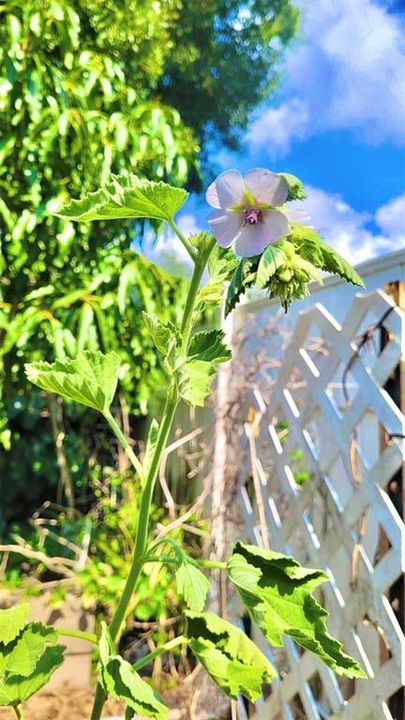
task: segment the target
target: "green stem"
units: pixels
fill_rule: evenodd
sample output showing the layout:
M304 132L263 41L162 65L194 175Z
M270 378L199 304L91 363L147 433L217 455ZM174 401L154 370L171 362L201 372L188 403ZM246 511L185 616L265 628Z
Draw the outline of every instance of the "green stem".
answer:
M56 632L63 637L71 637L81 639L89 642L96 645L98 644L98 640L95 634L77 630L60 628L56 628Z
M180 636L164 644L145 656L141 659L135 663L132 666L135 671L139 670L150 663L154 658L162 654L170 651L179 645L184 644L188 642L186 636Z
M135 469L138 474L142 477L143 473L142 465L132 449L131 445L113 416L108 409L104 412L104 416L114 433L127 455L131 463Z
M192 564L197 565L200 567L205 568L218 569L225 570L227 566L226 562L206 560L196 559L192 558ZM179 560L171 556L162 555L160 556L152 556L148 555L145 560L145 562L160 562L166 564L179 565Z
M19 705L17 706L13 706L13 708L18 719L20 720L24 720L24 718L21 707Z
M169 393L163 413L156 444L144 483L139 512L139 518L131 567L123 592L111 622L109 629L113 642L118 636L143 565L145 560L149 527L149 520L152 497L162 455L166 445L178 403L177 387L173 385ZM187 350L193 323L193 309L206 263L215 243L214 240L205 250L203 256L197 258L193 250L193 257L195 265L184 310L183 320L181 330L183 337L181 351L184 355ZM132 451L126 438L112 416L106 413L105 417L133 463L130 453L139 464L138 460ZM100 720L102 709L107 696L102 686L98 682L91 720Z
M181 231L177 225L174 220L168 223L172 229L180 240L186 249L193 261L197 261L197 251L191 244Z

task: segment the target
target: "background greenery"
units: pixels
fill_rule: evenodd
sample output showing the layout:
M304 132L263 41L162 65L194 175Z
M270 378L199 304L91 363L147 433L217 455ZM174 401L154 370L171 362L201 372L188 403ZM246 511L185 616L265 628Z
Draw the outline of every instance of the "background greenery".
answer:
M207 161L214 142L236 147L249 114L277 83L277 65L285 44L293 37L297 24L297 10L289 0L51 0L7 0L0 3L0 517L0 538L47 499L88 512L112 494L109 471L121 463L107 429L99 427L93 412L64 405L26 385L22 363L40 358L52 360L90 347L119 350L127 370L114 412L136 439L143 438L143 419L147 414L152 393L165 389L160 364L141 320L141 310L158 311L162 319L176 319L185 282L169 275L131 250L131 240L141 240L146 229L145 224L96 223L80 226L54 218L50 213L68 194L76 195L96 187L113 172L126 168L150 179L162 179L197 190L201 187L203 174L214 170Z

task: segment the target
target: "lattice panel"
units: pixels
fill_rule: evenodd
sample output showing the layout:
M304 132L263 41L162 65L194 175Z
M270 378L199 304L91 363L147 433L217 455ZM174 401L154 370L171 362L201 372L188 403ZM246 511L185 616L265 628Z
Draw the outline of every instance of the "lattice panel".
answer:
M308 652L303 652L290 640L282 651L271 651L261 637L257 638L281 672L281 680L273 685L269 697L256 707L255 720L338 720L404 720L405 710L393 710L392 698L404 684L404 661L403 590L400 586L404 565L405 529L400 495L404 454L405 417L387 389L396 372L397 379L405 342L405 315L380 291L356 297L342 326L322 305L317 304L300 314L276 377L267 407L259 386L254 390L250 404L255 406L255 418L246 427L247 464L240 476L251 478L239 488L246 533L251 541L296 556L302 563L327 570L332 580L323 586L322 600L330 613L330 630L345 644L345 649L363 663L370 677L369 681L342 681Z

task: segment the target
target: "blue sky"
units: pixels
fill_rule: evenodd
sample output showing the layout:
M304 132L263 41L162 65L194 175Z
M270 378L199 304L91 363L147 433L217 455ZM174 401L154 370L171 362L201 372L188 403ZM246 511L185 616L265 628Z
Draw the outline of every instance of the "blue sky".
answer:
M405 0L301 0L301 32L286 54L281 84L270 103L258 109L252 117L239 154L220 149L215 155L219 170L237 166L242 172L257 166L294 173L304 181L309 193L305 206L311 217L311 222L329 242L355 263L405 247ZM203 200L194 200L183 213L181 224L185 230L203 229L206 210Z

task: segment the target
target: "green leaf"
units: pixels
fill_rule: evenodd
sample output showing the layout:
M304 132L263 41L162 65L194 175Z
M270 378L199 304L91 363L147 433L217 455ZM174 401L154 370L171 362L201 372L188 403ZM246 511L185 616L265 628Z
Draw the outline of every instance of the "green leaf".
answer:
M192 612L186 612L187 632L190 648L215 682L229 696L235 699L241 693L254 703L262 694L262 685L273 680L277 675L273 666L250 639L238 628L211 612L200 614Z
M20 675L11 675L0 681L0 706L9 705L15 706L21 704L27 700L48 682L53 673L63 662L64 647L59 645L52 647L47 647L36 665L35 669L29 677L24 677Z
M127 704L126 718L132 718L134 713L160 720L166 720L168 712L159 695L139 675L128 662L114 652L113 644L106 625L102 622L102 630L99 645L100 657L99 672L101 684L106 692L116 698L123 699Z
M225 281L230 280L239 262L240 261L231 248L222 248L216 243L211 253L208 262L208 268L210 279L216 279L220 278Z
M207 331L202 331L195 334L191 340L188 351L188 358L195 359L210 363L218 363L228 361L231 357L231 352L224 342L224 331L217 329Z
M67 220L86 221L129 218L149 218L171 222L174 216L186 201L188 194L185 190L171 186L162 182L154 182L142 179L131 173L124 172L119 175L112 175L111 180L96 192L90 193L79 200L73 200L58 211L57 216Z
M275 646L282 646L284 634L290 635L298 644L314 653L337 673L349 677L367 677L357 662L343 652L341 644L327 633L326 619L329 613L313 598L312 592L321 584L329 579L325 573L319 570L305 568L292 558L278 553L264 550L238 542L227 564L227 568L230 579L235 584L244 603L270 643Z
M181 366L179 372L179 389L180 395L190 406L203 406L204 402L210 391L211 383L218 363L231 359L231 353L223 341L224 333L220 330L213 330L196 333L191 340L186 361Z
M306 193L303 184L300 179L292 174L286 173L279 173L280 176L284 178L288 186L288 192L287 201L296 200L302 200L306 198Z
M58 636L54 629L46 626L40 623L31 623L23 628L19 636L11 643L4 646L0 643L0 677L5 674L10 675L18 675L24 677L30 676L34 671L39 660L49 643L57 644Z
M225 316L227 316L235 307L239 301L241 296L245 293L247 288L253 284L255 279L255 271L259 262L260 257L254 257L252 258L242 258L235 270L228 288L225 306Z
M271 277L275 274L277 270L287 262L286 256L281 247L275 244L268 246L261 256L256 277L256 284L258 288L264 288Z
M317 232L303 225L294 225L288 238L293 241L299 255L320 269L332 274L336 275L354 285L364 288L365 286L362 279L355 270L340 254L336 252L332 246L323 241Z
M204 608L208 591L210 587L210 582L201 570L191 563L186 561L181 563L176 572L176 585L178 594L182 597L188 608L192 611L200 613Z
M149 314L143 311L142 315L146 326L155 346L161 354L167 357L175 347L179 345L181 340L179 332L174 324L170 322L162 323L155 314Z
M97 410L103 413L107 411L113 399L116 390L120 365L120 356L114 352L104 354L99 351L88 350L79 354L76 358L62 361L57 360L53 363L37 362L25 365L27 377L32 383L49 392L54 392L67 400L74 401Z
M199 290L197 298L198 305L203 308L208 305L217 306L221 304L224 294L224 283L230 280L240 260L231 249L225 248L215 245L208 260L209 280Z
M27 619L30 613L30 604L23 603L7 609L0 609L0 642L6 645L14 640L19 634L22 629L26 624Z

